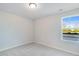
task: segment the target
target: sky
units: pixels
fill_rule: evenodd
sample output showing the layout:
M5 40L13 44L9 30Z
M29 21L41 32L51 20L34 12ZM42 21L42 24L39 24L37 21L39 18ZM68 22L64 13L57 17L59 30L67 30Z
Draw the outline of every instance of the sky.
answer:
M63 19L63 25L69 28L73 28L71 27L75 28L79 28L79 16L71 16L73 17L68 17Z
M71 16L73 17L68 17L63 19L64 22L67 23L73 23L71 24L78 23L79 21L79 16Z

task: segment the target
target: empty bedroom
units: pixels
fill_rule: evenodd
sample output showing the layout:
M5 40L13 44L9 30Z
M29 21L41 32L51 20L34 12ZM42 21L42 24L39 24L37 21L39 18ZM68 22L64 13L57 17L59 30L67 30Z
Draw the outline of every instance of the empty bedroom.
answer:
M0 3L0 56L79 56L79 3Z

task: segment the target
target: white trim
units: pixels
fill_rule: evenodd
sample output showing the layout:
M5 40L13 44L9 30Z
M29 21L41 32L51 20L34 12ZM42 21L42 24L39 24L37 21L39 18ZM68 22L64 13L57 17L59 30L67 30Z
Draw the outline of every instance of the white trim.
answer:
M31 42L27 42L29 43L23 42L17 45L14 45L6 48L0 49L0 52L5 51L9 49L10 49L20 46L27 44L33 43Z
M76 17L74 16L79 16L79 14L74 14L76 15L71 15L65 16L61 16L61 19L69 17L74 17L72 16Z

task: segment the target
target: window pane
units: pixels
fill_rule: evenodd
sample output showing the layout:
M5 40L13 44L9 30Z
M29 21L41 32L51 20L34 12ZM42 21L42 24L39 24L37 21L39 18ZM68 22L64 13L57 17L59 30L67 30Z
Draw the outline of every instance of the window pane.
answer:
M78 41L79 41L79 16L73 16L69 17L63 18L63 24L61 25L63 25L62 29L63 33L63 39L65 40Z

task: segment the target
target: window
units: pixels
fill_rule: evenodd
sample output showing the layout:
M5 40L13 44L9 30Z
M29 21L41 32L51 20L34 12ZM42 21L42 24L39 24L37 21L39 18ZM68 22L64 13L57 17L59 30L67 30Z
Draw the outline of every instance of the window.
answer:
M67 17L63 18L63 24L62 22L63 27L62 25L62 30L63 34L62 32L63 36L63 39L66 40L75 41L79 41L79 16L69 16L71 17Z

